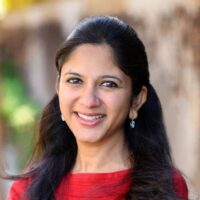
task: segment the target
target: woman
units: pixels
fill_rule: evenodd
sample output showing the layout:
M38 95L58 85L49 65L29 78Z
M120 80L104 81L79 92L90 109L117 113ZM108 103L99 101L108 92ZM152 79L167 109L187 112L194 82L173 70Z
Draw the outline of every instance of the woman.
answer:
M10 190L8 200L28 199L33 200L49 200L56 199L60 200L91 199L111 200L122 199L133 199L141 200L145 199L162 200L188 199L188 191L184 179L174 167L171 159L169 146L162 117L162 112L159 100L154 89L150 83L147 57L143 44L132 27L117 18L108 16L98 16L89 18L80 23L72 32L56 54L56 65L58 73L57 93L45 109L41 118L39 143L36 148L39 158L29 169L27 173L17 177Z

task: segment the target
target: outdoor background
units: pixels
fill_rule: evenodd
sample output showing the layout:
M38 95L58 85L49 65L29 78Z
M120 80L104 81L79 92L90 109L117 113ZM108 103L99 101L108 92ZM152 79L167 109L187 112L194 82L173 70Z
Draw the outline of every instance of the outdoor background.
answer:
M18 173L23 169L32 150L37 132L37 123L40 117L41 111L55 93L56 72L54 62L55 53L60 44L66 37L72 29L82 18L93 15L107 14L118 16L133 25L145 45L147 50L151 74L151 80L159 95L162 103L167 130L172 150L172 154L175 164L184 174L190 189L190 199L195 200L200 199L200 163L200 0L169 0L165 1L159 0L61 0L0 0L0 164L1 174L3 169L10 173ZM11 182L0 180L0 200L4 200Z

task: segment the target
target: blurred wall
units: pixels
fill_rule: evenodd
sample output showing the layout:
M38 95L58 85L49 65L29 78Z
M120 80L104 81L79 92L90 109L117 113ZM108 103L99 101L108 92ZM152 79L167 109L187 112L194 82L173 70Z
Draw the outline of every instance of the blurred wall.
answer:
M31 97L37 101L42 105L46 104L55 92L55 87L56 73L54 63L54 55L59 45L80 19L87 16L101 14L107 14L116 15L121 17L128 22L132 24L139 34L140 38L144 41L148 55L152 82L159 94L163 108L168 134L172 148L172 153L176 166L188 177L187 179L191 192L191 199L199 198L193 194L200 192L200 100L200 60L199 56L200 48L200 1L196 0L172 0L164 1L154 0L150 1L146 0L112 0L108 1L104 0L99 1L95 0L69 0L67 1L50 1L46 3L36 5L23 11L13 13L5 17L0 23L0 41L1 53L0 58L8 57L12 57L18 65L18 69L25 80L27 89Z

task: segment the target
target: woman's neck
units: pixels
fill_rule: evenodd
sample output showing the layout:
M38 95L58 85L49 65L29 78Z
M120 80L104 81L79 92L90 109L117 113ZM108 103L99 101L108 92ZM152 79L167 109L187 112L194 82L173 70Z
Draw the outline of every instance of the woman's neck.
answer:
M117 137L109 139L105 141L97 143L85 143L77 142L78 148L77 158L75 164L75 165L72 171L74 173L99 173L116 171L126 169L131 167L130 156L127 145L125 142L124 137L125 136L121 135L121 138Z

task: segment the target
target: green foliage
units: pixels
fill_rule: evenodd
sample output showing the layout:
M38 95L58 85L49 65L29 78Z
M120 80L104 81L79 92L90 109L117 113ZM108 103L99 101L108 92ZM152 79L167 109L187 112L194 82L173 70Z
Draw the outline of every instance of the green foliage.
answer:
M12 143L16 145L19 151L19 168L23 167L29 155L32 150L34 141L33 135L37 118L39 114L39 106L31 100L28 96L26 89L22 80L18 73L17 73L15 64L9 60L5 60L1 65L0 71L2 75L2 82L1 86L2 90L2 98L0 108L0 113L3 117L7 124L10 130L10 139Z

